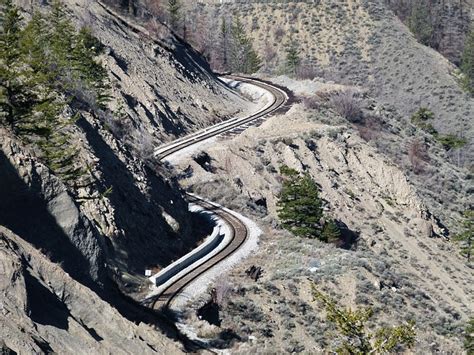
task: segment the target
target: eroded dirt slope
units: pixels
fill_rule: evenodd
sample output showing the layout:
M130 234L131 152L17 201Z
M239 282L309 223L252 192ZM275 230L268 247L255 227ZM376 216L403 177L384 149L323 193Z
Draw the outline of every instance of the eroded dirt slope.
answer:
M300 104L293 107L287 115L270 118L258 128L250 128L242 134L206 150L211 163L205 169L193 160L182 161L178 166L193 171L193 175L182 180L181 184L192 189L202 195L253 216L265 230L258 253L228 275L217 281L214 287L230 290L222 304L222 328L210 326L190 315L191 322L204 338L216 338L222 329L229 328L243 338L243 342L235 341L233 349L242 353L258 350L296 352L318 352L335 346L332 327L325 319L319 304L312 300L309 281L314 281L318 288L332 295L341 303L353 307L373 307L375 314L371 327L386 324L395 324L412 319L417 322L417 339L414 352L462 351L462 329L472 310L473 283L472 271L458 252L457 246L441 237L444 231L427 207L406 174L385 155L360 137L356 129L334 113L323 108L311 110ZM309 173L321 187L321 196L325 201L325 213L340 221L359 236L359 242L348 251L313 240L296 238L277 229L276 202L281 184L279 169L282 164ZM252 264L264 268L263 277L256 283L244 273ZM380 134L391 135L383 129Z

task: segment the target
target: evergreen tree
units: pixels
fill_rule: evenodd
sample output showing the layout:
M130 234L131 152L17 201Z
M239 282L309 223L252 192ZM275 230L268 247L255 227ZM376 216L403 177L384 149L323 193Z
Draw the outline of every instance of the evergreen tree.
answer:
M45 83L46 82L53 79L46 74L51 74L49 71L48 58L44 49L49 47L48 34L48 28L45 19L41 13L35 12L23 31L21 38L21 49L24 56L24 60L36 75L41 76Z
M314 299L322 303L326 312L327 319L335 325L339 336L341 339L341 344L335 351L335 353L342 354L364 355L367 354L386 354L392 352L396 352L402 346L410 348L414 344L416 335L415 330L415 323L411 322L395 327L385 327L372 331L367 324L373 314L372 308L353 310L344 308L340 306L331 298L321 292L312 284L312 292Z
M168 0L168 4L169 24L170 28L174 31L178 30L180 19L181 5L180 0Z
M461 254L467 258L469 263L474 252L474 210L466 210L463 215L462 228L462 232L455 236L454 239L456 241L460 244Z
M64 7L58 2L54 3L51 13L45 17L38 13L33 14L32 19L21 29L22 20L17 8L12 4L12 0L0 0L1 9L0 56L0 104L1 116L6 117L0 123L6 122L21 138L39 148L39 157L59 176L67 180L75 180L82 171L76 161L77 150L71 139L71 127L76 118L74 114L72 118L64 115L64 107L78 100L78 88L92 93L99 104L104 105L108 98L109 85L107 79L107 72L96 59L102 48L100 43L86 28L77 32L68 19Z
M301 60L299 56L300 51L296 42L296 41L293 40L287 45L286 50L286 63L287 71L293 75L296 75L298 67L299 67Z
M244 26L241 21L237 18L231 28L232 43L231 56L231 67L232 71L247 74L252 74L259 70L261 66L261 61L258 55L253 48L251 39L246 35Z
M284 166L280 169L283 176L286 178L283 184L278 203L278 216L283 227L291 232L296 236L322 239L320 222L323 216L322 202L319 196L318 187L308 174L301 175L293 169Z
M1 5L1 18L0 47L0 103L1 115L10 126L14 125L16 121L19 121L31 112L31 91L29 87L30 83L26 80L27 70L23 63L21 50L20 46L22 18L17 7L13 4L11 0L2 0Z
M474 354L474 317L471 317L467 325L465 330L465 334L464 347L468 355L470 355Z
M431 47L433 39L433 34L434 30L431 16L428 5L425 1L419 1L413 4L410 16L408 20L408 26L420 43Z
M52 63L59 76L64 76L66 71L70 68L72 60L72 54L75 30L66 14L66 10L63 4L57 0L53 4L51 13L48 17L48 21L50 25L49 38L49 47L51 51L53 63Z
M219 38L220 46L220 59L221 65L224 70L226 70L228 65L228 52L227 54L228 48L228 27L225 18L222 18L220 29L220 34Z
M474 94L474 29L471 29L467 37L462 57L461 65L461 69L464 75L464 84L467 90L472 94Z
M331 242L339 240L341 236L341 232L334 220L330 219L330 220L326 221L322 230L321 237L320 239L326 242Z
M110 87L108 80L108 75L106 69L96 60L96 56L102 51L103 47L101 43L92 34L89 28L83 26L74 39L74 48L72 52L72 67L77 73L79 80L84 82L95 92L97 104L99 108L104 109L106 104L110 97L108 94Z

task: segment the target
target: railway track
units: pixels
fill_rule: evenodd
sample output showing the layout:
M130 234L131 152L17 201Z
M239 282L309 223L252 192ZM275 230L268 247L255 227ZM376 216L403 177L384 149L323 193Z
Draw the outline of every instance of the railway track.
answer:
M187 286L201 275L237 251L247 240L249 232L245 224L238 218L221 207L195 196L188 194L188 200L199 205L203 208L217 214L228 226L231 232L231 239L224 248L207 261L193 268L170 285L158 295L154 296L143 301L142 304L150 306L154 309L162 308L166 311L175 297ZM271 93L274 100L262 110L245 118L228 120L158 148L155 152L156 157L161 161L172 154L199 142L224 133L230 132L239 127L244 128L249 124L259 120L267 115L283 110L291 104L294 100L292 93L262 80L229 75L228 78L252 84L264 89ZM143 28L131 23L125 18L98 0L98 4L117 21L131 29L136 34L142 33L151 38L167 50L172 51L165 43L154 38ZM179 331L173 321L165 317L164 322L169 324L188 351L194 351L199 350L213 354L217 353L198 341L190 339Z
M193 195L187 194L188 201L199 205L206 210L210 211L215 214L227 224L231 233L231 237L225 247L204 263L198 264L187 272L166 288L159 294L145 300L143 303L154 309L165 309L169 307L174 298L178 295L192 282L200 276L233 254L244 244L248 237L249 233L245 224L238 218L231 213L219 206ZM155 152L157 157L162 160L174 153L210 138L222 134L251 123L262 118L267 115L274 113L282 109L292 96L283 90L266 82L256 79L233 76L228 76L228 78L252 84L269 91L273 97L273 101L260 111L247 117L224 122L210 128L203 130L159 148Z
M210 138L233 130L253 122L267 115L275 112L284 107L285 103L290 99L291 95L284 91L284 90L269 83L261 80L251 78L234 76L226 76L227 78L236 80L254 85L264 89L271 93L273 97L272 103L262 110L252 115L238 119L233 119L223 122L211 127L199 131L184 138L175 141L160 147L155 150L155 155L158 159L162 160L174 153Z

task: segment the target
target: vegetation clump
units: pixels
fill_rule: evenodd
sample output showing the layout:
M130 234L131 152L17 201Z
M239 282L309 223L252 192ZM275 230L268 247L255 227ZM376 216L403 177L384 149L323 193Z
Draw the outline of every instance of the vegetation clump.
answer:
M168 0L168 7L169 25L170 27L173 31L177 31L180 23L181 21L181 2L178 0Z
M382 327L374 331L370 330L367 324L370 319L373 315L373 310L370 308L353 310L339 306L336 301L319 291L313 283L312 285L312 292L314 300L318 301L323 305L326 312L327 319L336 326L338 336L340 337L340 345L334 351L339 354L382 354L398 352L405 347L409 348L413 346L416 338L415 323L411 322L398 326L390 327Z
M340 115L346 119L350 122L355 123L360 123L363 119L363 112L361 107L361 103L357 93L352 90L345 90L341 91L338 91L332 94L329 100L330 106Z
M467 142L465 139L452 134L443 135L438 132L429 121L434 118L433 112L426 108L422 107L418 111L413 114L411 118L411 122L424 131L430 134L434 137L436 141L442 145L445 150L458 149L463 147Z
M35 13L30 21L23 27L23 19L12 0L1 0L0 54L0 124L9 128L23 139L39 148L41 158L49 168L66 180L73 180L81 174L81 169L75 162L77 150L70 138L70 128L77 118L79 110L98 111L104 109L109 98L108 93L109 87L106 71L96 59L102 50L101 44L91 33L89 29L83 28L78 31L71 25L64 8L58 1L54 3L51 12L47 15ZM65 114L66 105L73 110L72 114Z
M411 118L411 122L420 128L428 133L432 134L436 134L437 132L436 130L431 123L427 122L430 120L434 118L434 113L427 108L423 107L419 109L413 114Z
M432 17L430 13L428 4L424 1L417 1L419 2L414 2L408 22L408 26L419 42L425 45L430 46L434 46L434 26L432 21Z
M465 330L465 334L464 347L468 355L473 354L474 354L474 317L471 317L467 325Z
M286 68L288 73L292 75L296 75L298 69L301 62L298 45L296 41L292 40L287 44L286 49Z
M246 35L244 26L238 17L232 25L230 30L231 34L230 55L229 61L230 69L234 72L246 74L252 74L259 70L262 64L259 56L253 47L252 40Z
M461 61L461 70L464 74L463 83L467 91L474 95L474 29L471 29L466 40L466 41Z
M299 174L297 171L286 166L281 166L280 171L285 179L283 184L278 203L278 216L283 227L298 237L315 238L328 242L340 238L340 233L339 229L333 220L325 221L322 205L322 201L319 195L319 188L315 181L307 174Z

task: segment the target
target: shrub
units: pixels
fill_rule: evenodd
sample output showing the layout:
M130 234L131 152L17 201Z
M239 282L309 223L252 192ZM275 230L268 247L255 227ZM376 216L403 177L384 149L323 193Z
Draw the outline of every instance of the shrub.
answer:
M461 138L453 134L449 134L447 135L435 135L436 140L442 145L445 150L457 149L462 147L468 142L463 138Z
M321 236L321 240L328 242L339 240L341 236L341 231L333 219L326 221L322 230Z
M306 64L300 64L296 71L296 77L301 80L312 80L316 77L318 76L318 72L316 68L313 65L304 63Z
M361 103L356 92L350 89L346 90L337 92L331 96L329 102L331 106L336 112L349 121L353 123L361 122L363 118L363 113L361 107Z
M410 348L415 342L415 323L413 322L394 327L383 327L376 330L371 330L367 323L373 315L373 310L370 308L353 310L344 308L337 304L335 300L319 291L312 283L312 292L314 299L319 301L325 308L327 319L335 325L339 336L341 340L337 349L335 349L337 353L348 354L390 353L404 346Z
M432 124L426 121L430 120L434 118L434 113L428 109L423 107L420 108L420 109L411 116L411 122L421 129L430 134L435 135L437 134L437 130L434 128Z
M470 354L474 353L474 318L472 317L471 317L465 330L465 336L464 347L468 354Z
M222 276L217 279L215 283L216 297L216 301L218 305L223 305L230 292L231 292L232 288L231 286L227 280L224 276Z
M277 27L274 34L275 39L277 42L281 41L281 40L285 34L285 32L283 28L281 27Z
M379 137L382 126L380 122L376 117L370 116L365 118L361 125L357 125L357 129L359 133L360 137L366 141L369 141L375 139Z
M309 97L303 97L302 101L304 106L308 109L317 109L321 106L321 102L318 96L311 96Z
M461 255L465 256L470 263L471 256L474 252L474 210L466 210L463 215L463 219L460 224L462 225L462 232L456 235L454 239L459 243L461 251Z
M417 124L421 123L419 122L424 122L426 121L434 118L434 113L427 108L423 107L422 107L418 109L418 111L413 114L411 118L412 123Z

